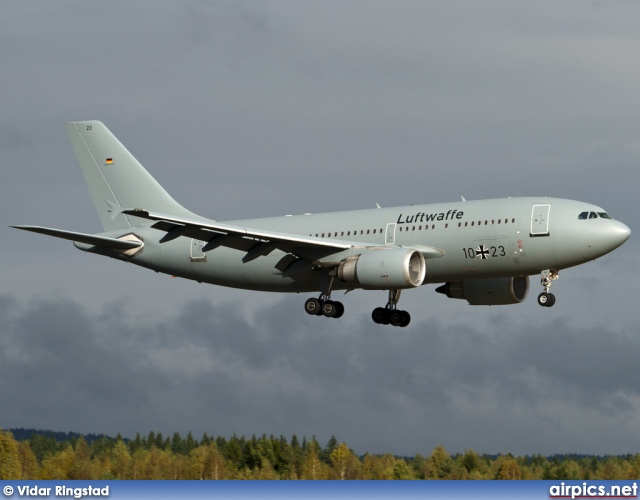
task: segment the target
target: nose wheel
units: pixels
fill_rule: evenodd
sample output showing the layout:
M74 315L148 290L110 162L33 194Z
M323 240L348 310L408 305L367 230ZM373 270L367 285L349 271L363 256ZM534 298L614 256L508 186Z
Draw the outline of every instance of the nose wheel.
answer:
M389 301L385 307L379 307L373 310L372 315L373 321L378 324L406 327L411 322L411 317L408 312L396 309L401 290L389 290Z
M555 304L556 300L555 295L549 292L554 280L555 282L559 277L558 271L546 270L542 272L541 280L541 284L544 288L544 292L540 293L538 297L538 302L540 306L547 307L551 307Z
M544 307L552 307L555 303L556 299L554 294L546 292L541 292L538 297L538 304Z

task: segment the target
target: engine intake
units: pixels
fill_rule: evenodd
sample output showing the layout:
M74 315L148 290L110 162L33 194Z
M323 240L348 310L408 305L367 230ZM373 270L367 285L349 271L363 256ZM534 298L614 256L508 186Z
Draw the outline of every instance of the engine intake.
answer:
M437 288L436 291L446 295L450 298L462 299L466 299L470 305L502 305L520 303L526 299L529 289L529 280L528 276L480 280L472 280L456 282L449 282Z
M347 283L355 283L366 289L406 289L420 286L423 282L426 274L425 259L421 252L415 249L397 248L379 248L367 250L358 256L350 257L341 262L337 270L337 275L340 280Z

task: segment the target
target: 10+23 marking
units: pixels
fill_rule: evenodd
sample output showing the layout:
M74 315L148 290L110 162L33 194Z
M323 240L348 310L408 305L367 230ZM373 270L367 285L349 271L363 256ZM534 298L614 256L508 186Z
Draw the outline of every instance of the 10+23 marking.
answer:
M466 259L473 259L479 257L483 260L487 259L490 257L502 257L506 256L506 252L504 246L500 246L496 247L495 246L487 247L484 245L479 245L476 249L470 248L462 248Z

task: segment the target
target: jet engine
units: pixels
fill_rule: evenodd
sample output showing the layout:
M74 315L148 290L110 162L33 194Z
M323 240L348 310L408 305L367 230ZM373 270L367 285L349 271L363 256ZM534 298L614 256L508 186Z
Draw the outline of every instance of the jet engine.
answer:
M337 275L340 280L347 283L355 283L366 289L406 289L420 286L424 280L426 272L425 260L423 254L415 248L388 248L368 249L358 256L349 257L341 262L337 269Z
M450 298L462 299L466 299L470 305L500 305L513 304L522 302L526 299L529 289L529 280L528 276L518 276L518 277L478 280L472 280L457 282L449 282L437 288L436 291L445 295Z

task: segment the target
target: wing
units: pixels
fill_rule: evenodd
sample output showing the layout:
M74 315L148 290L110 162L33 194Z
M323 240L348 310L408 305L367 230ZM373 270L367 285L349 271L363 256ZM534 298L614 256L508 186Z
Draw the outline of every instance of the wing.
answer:
M156 222L151 227L167 233L159 242L165 242L184 236L207 242L202 250L206 252L221 246L237 249L247 252L243 259L246 263L260 256L264 256L277 249L305 258L309 258L308 253L328 255L353 248L363 248L380 247L381 245L364 242L327 238L315 237L257 229L185 217L176 217L165 214L152 212L140 209L126 209L122 213ZM436 258L444 255L444 251L433 247L421 245L411 245L417 249L427 258Z

